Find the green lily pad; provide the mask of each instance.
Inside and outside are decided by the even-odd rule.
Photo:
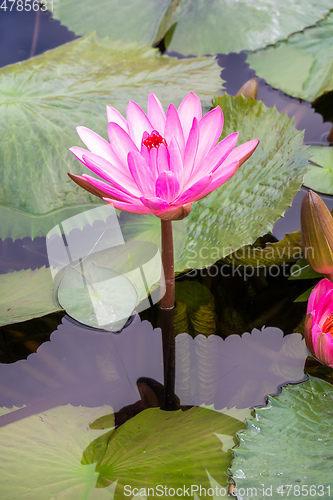
[[[221,260],[229,265],[240,266],[252,266],[256,267],[263,266],[282,265],[280,264],[293,262],[301,257],[303,253],[301,242],[301,230],[291,233],[287,233],[283,239],[277,242],[267,242],[263,248],[257,247],[255,241],[254,245],[249,245],[241,248],[232,254]]]
[[[145,46],[125,45],[90,35],[59,47],[27,61],[8,66],[0,70],[0,135],[1,139],[0,172],[0,215],[1,237],[24,238],[44,235],[57,224],[62,216],[66,218],[76,214],[85,204],[92,203],[92,207],[101,204],[99,200],[77,186],[67,177],[67,171],[78,174],[82,174],[82,166],[67,149],[80,143],[75,129],[76,125],[84,125],[106,137],[106,107],[108,103],[124,113],[128,102],[131,98],[146,108],[149,91],[154,91],[166,107],[171,100],[177,105],[188,92],[195,91],[202,100],[206,112],[209,108],[212,94],[219,92],[222,83],[220,76],[221,69],[213,58],[179,60],[169,57],[160,56],[157,50]],[[26,214],[32,215],[31,224]]]
[[[247,430],[239,434],[240,446],[234,450],[234,459],[231,470],[237,489],[242,488],[246,493],[237,497],[253,500],[259,497],[264,499],[286,497],[293,499],[306,496],[318,499],[331,497],[332,483],[333,414],[333,386],[322,380],[310,377],[308,381],[298,385],[283,388],[280,396],[270,397],[266,407],[256,409],[256,417],[247,423]]]
[[[315,23],[327,15],[332,6],[330,0],[310,0],[304,9],[304,3],[300,0],[280,0],[277,4],[267,0],[259,0],[255,2],[248,0],[233,2],[226,0],[211,0],[208,5],[204,1],[178,0],[125,0],[121,4],[115,1],[102,0],[97,7],[88,0],[81,0],[79,12],[75,0],[53,0],[54,16],[78,35],[82,35],[94,30],[101,36],[109,36],[116,40],[120,39],[127,42],[135,41],[150,44],[159,42],[167,33],[165,42],[169,49],[188,54],[202,55],[202,54],[257,49],[285,38],[292,33]]]
[[[158,485],[168,488],[188,488],[197,484],[209,489],[210,485],[208,473],[223,486],[227,486],[227,471],[232,457],[230,447],[234,445],[233,437],[239,429],[244,428],[244,424],[230,416],[203,408],[193,407],[191,410],[168,412],[155,408],[145,410],[116,429],[110,437],[108,432],[105,436],[106,445],[103,449],[101,438],[90,444],[83,456],[83,460],[88,463],[90,457],[96,458],[101,449],[103,451],[95,469],[99,474],[97,486],[104,487],[116,482],[115,499],[125,498],[129,489],[139,488],[154,488]],[[221,440],[228,440],[228,446],[221,445]],[[180,494],[176,492],[175,498],[182,498]]]
[[[0,487],[3,498],[12,499],[27,499],[42,500],[54,498],[60,498],[66,500],[80,499],[95,500],[113,498],[113,488],[97,489],[95,487],[98,475],[95,471],[95,465],[85,465],[81,463],[82,453],[92,439],[104,434],[104,430],[93,430],[89,427],[89,423],[112,409],[107,406],[96,408],[75,407],[68,405],[51,409],[41,414],[37,414],[9,424],[0,428]]]
[[[286,93],[306,100],[313,101],[324,93],[333,89],[333,68],[332,64],[333,52],[332,36],[333,22],[333,11],[325,19],[314,26],[299,33],[295,33],[286,40],[256,53],[248,54],[248,61],[251,67],[256,71],[257,75],[263,78],[271,85],[282,90]]]
[[[303,133],[295,130],[294,123],[286,114],[280,115],[275,108],[269,110],[264,103],[241,97],[225,96],[215,99],[214,104],[221,106],[224,114],[224,127],[222,138],[234,131],[239,131],[239,144],[256,137],[260,139],[260,144],[254,153],[228,182],[205,198],[193,204],[191,214],[183,220],[174,222],[175,240],[175,269],[178,273],[190,268],[198,269],[211,265],[245,245],[252,244],[258,237],[271,232],[274,224],[290,205],[302,182],[304,173],[307,169],[308,155],[308,148],[303,145]],[[122,214],[120,218],[124,238],[130,241],[134,239],[149,241],[159,244],[160,234],[160,223],[155,216],[138,216],[131,214]]]
[[[34,270],[24,270],[0,275],[0,287],[2,291],[0,299],[0,326],[25,321],[34,318],[43,316],[52,312],[62,310],[57,302],[55,296],[55,290],[50,269],[44,267]]]
[[[321,146],[311,146],[310,151],[312,154],[311,161],[317,165],[310,165],[308,171],[304,177],[304,185],[312,189],[321,193],[333,195],[333,148]],[[332,84],[333,86],[333,79]]]

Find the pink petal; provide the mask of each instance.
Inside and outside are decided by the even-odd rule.
[[[200,197],[201,198],[206,196],[229,180],[236,172],[239,167],[239,163],[238,162],[234,162],[224,168],[223,172],[221,172],[219,176],[213,176],[217,174],[216,173],[216,172],[213,174],[212,182],[211,183],[202,193]]]
[[[104,158],[112,163],[119,163],[119,160],[115,156],[109,143],[102,137],[96,133],[86,127],[82,126],[78,126],[76,129],[79,136],[82,141],[90,151]]]
[[[126,193],[113,186],[106,183],[100,180],[90,176],[86,174],[83,174],[83,178],[87,180],[91,185],[104,192],[105,196],[114,198],[117,200],[132,203],[133,201],[137,202],[138,198],[132,195]]]
[[[182,154],[184,154],[185,146],[185,142],[184,135],[181,123],[179,118],[178,113],[174,105],[170,104],[167,112],[167,116],[165,126],[164,138],[165,138],[168,145],[170,144],[172,136],[173,138],[174,136],[177,141]]]
[[[326,320],[329,315],[333,312],[333,289],[332,289],[327,292],[321,296],[315,309],[312,313],[313,314],[314,322],[318,324],[321,327]]]
[[[153,177],[155,180],[158,176],[157,157],[158,153],[158,149],[154,148],[152,148],[149,153],[149,166]]]
[[[140,199],[143,204],[150,209],[155,212],[157,211],[161,211],[168,210],[170,207],[169,203],[168,203],[164,200],[158,197],[152,197],[148,198],[142,197]]]
[[[150,214],[154,212],[150,209],[141,204],[137,203],[138,204],[132,203],[133,204],[126,203],[111,199],[105,198],[102,199],[108,204],[120,210],[127,212],[139,214]]]
[[[170,171],[174,173],[180,185],[183,181],[183,165],[181,153],[179,146],[175,138],[173,137],[168,148],[169,156],[169,165]]]
[[[166,115],[164,110],[158,98],[151,92],[150,93],[148,99],[148,116],[149,120],[153,127],[155,129],[159,132],[162,137],[164,137],[165,124],[166,120]]]
[[[110,106],[106,106],[108,123],[112,122],[116,123],[128,133],[129,133],[127,122],[120,112],[114,108]]]
[[[157,152],[157,168],[158,174],[159,174],[170,169],[169,166],[169,154],[167,149],[164,144],[161,144],[158,149]]]
[[[199,142],[196,160],[196,164],[198,166],[208,153],[216,144],[222,132],[223,126],[223,114],[221,108],[218,106],[209,112],[200,120],[199,125]]]
[[[112,150],[118,159],[118,163],[122,166],[123,170],[128,172],[127,156],[130,151],[139,151],[135,144],[131,138],[118,124],[112,122],[108,124],[108,134]]]
[[[333,283],[329,280],[326,278],[320,281],[314,288],[311,293],[308,301],[307,310],[307,314],[309,314],[314,310],[315,310],[321,297],[326,293],[333,289]]]
[[[254,140],[249,141],[242,144],[234,149],[230,154],[227,159],[228,162],[239,161],[240,165],[244,163],[252,154],[258,145],[259,144],[259,140],[258,139],[254,139]]]
[[[133,194],[139,194],[136,186],[133,180],[130,176],[129,172],[124,172],[103,158],[88,151],[77,147],[73,147],[69,149],[74,155],[92,171],[107,181],[118,187],[126,192],[126,188],[121,188],[123,185],[127,187],[127,193],[129,189]]]
[[[133,140],[138,148],[142,147],[141,146],[142,138],[144,132],[148,132],[149,135],[153,130],[153,128],[148,118],[140,106],[134,102],[130,101],[127,107],[126,113],[129,130],[130,135]]]
[[[193,202],[201,198],[201,193],[207,189],[211,183],[211,176],[207,175],[195,183],[189,188],[185,191],[182,194],[175,202],[173,205],[178,206]]]
[[[191,176],[193,180],[198,180],[201,176],[206,175],[210,173],[218,173],[219,168],[226,159],[228,164],[233,162],[229,162],[229,157],[231,152],[235,146],[238,138],[238,133],[233,133],[228,136],[221,141],[209,152],[204,160],[201,164],[196,166]]]
[[[332,340],[333,340],[332,336],[328,333],[319,332],[316,339],[314,343],[315,356],[324,364],[328,366],[333,367],[333,344]]]
[[[202,117],[202,109],[200,99],[192,92],[186,96],[182,101],[178,109],[178,113],[183,130],[184,134],[185,141],[187,141],[193,122],[193,117],[200,121]]]
[[[153,196],[155,193],[155,183],[153,177],[149,168],[145,160],[139,152],[133,151],[128,154],[128,166],[133,178],[134,179],[141,194],[147,196]]]
[[[194,117],[192,127],[189,134],[185,149],[184,158],[184,166],[183,168],[184,172],[183,174],[184,184],[186,184],[190,177],[193,170],[199,141],[199,124],[197,118]]]
[[[170,203],[178,196],[180,188],[179,183],[174,173],[170,171],[163,171],[159,176],[156,182],[156,196],[161,199],[165,200]]]

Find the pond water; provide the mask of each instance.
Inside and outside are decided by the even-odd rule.
[[[314,280],[288,280],[291,264],[276,273],[260,270],[250,277],[240,273],[222,272],[223,262],[212,273],[207,270],[195,275],[189,271],[176,277],[176,297],[181,297],[175,311],[175,390],[177,407],[212,405],[218,410],[237,408],[244,411],[256,406],[265,405],[268,394],[279,394],[282,384],[302,382],[306,379],[304,368],[308,354],[301,333],[307,303],[293,301],[314,284]],[[0,416],[0,428],[36,414],[44,414],[48,418],[52,409],[62,405],[92,408],[108,405],[116,414],[116,423],[123,423],[144,409],[161,404],[164,377],[163,366],[163,344],[158,319],[158,304],[135,315],[121,332],[110,334],[84,326],[60,311],[37,319],[0,327],[0,406],[10,408],[11,412]],[[32,51],[35,55],[77,38],[46,12],[8,12],[0,13],[0,67],[29,58]],[[327,137],[332,125],[315,112],[310,103],[287,96],[258,78],[258,98],[269,107],[276,106],[279,112],[294,116],[296,128],[305,131],[305,143],[309,145],[328,145]],[[0,240],[0,274],[49,266],[45,236],[33,239]],[[246,54],[217,55],[227,92],[234,95],[245,82],[255,75],[246,62]],[[276,222],[272,234],[261,239],[260,244],[281,240],[285,234],[300,229],[300,203],[307,189],[302,187],[283,217]],[[333,210],[333,197],[322,195],[328,209]],[[65,498],[89,498],[76,495],[75,490]],[[312,366],[313,362],[308,361],[306,366]]]

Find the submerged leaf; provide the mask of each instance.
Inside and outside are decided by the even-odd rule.
[[[250,492],[245,499],[253,500],[259,497],[264,498],[279,498],[283,494],[291,498],[298,498],[303,485],[308,488],[313,484],[311,496],[316,498],[329,497],[332,479],[333,417],[333,385],[310,376],[308,381],[301,384],[287,387],[282,389],[282,394],[276,397],[270,397],[266,407],[256,409],[256,417],[248,421],[246,431],[239,433],[240,446],[235,449],[231,473],[238,489],[242,488]]]
[[[96,328],[104,329],[110,331],[119,331],[125,324],[131,315],[137,304],[138,299],[136,291],[134,287],[127,277],[112,270],[100,267],[91,263],[84,265],[80,265],[67,268],[61,280],[58,289],[58,299],[59,303],[71,317],[84,324]]]
[[[193,336],[201,334],[206,335],[212,334],[216,331],[214,298],[209,289],[204,285],[195,281],[184,281],[180,282],[176,282],[175,293],[175,298],[176,304],[174,318],[174,333],[178,334],[186,332]]]

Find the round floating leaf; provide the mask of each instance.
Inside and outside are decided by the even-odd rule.
[[[270,397],[266,407],[256,409],[256,418],[248,421],[248,429],[239,434],[240,446],[234,450],[234,459],[231,470],[237,488],[249,493],[245,496],[236,496],[240,499],[254,500],[259,497],[264,499],[285,497],[294,499],[303,496],[308,496],[302,486],[310,489],[310,485],[315,485],[309,495],[314,498],[330,497],[329,489],[332,485],[333,414],[333,385],[321,380],[309,376],[309,380],[299,385],[283,388],[280,396]]]
[[[2,291],[0,299],[0,326],[24,321],[51,313],[61,309],[55,298],[55,291],[50,269],[45,267],[35,270],[23,270],[2,275],[0,275],[0,287]]]
[[[53,16],[58,19],[78,35],[84,35],[96,30],[99,36],[107,36],[115,40],[122,40],[126,42],[135,42],[151,44],[156,36],[158,25],[166,12],[169,3],[175,3],[174,1],[166,0],[124,0],[120,3],[114,0],[100,0],[98,4],[94,4],[88,0],[83,0],[78,11],[77,6],[73,0],[53,0]]]
[[[324,93],[333,89],[333,68],[332,64],[333,52],[332,36],[333,24],[333,12],[326,19],[315,26],[290,36],[287,40],[261,51],[248,55],[248,61],[251,67],[256,70],[256,73],[274,87],[281,89],[286,93],[306,100],[313,101]]]
[[[100,435],[104,434],[104,430],[90,430],[89,423],[113,409],[108,406],[93,408],[75,407],[68,405],[51,409],[41,414],[37,414],[9,424],[0,428],[0,486],[2,497],[8,499],[27,499],[42,500],[54,498],[60,498],[65,500],[82,499],[96,500],[113,498],[113,488],[99,489],[95,488],[98,475],[95,471],[95,465],[83,465],[81,461],[83,452],[91,440]]]
[[[116,429],[110,437],[106,434],[107,447],[97,463],[96,470],[99,474],[97,485],[104,487],[117,481],[115,499],[124,498],[126,484],[131,488],[156,488],[156,485],[163,485],[169,488],[186,488],[196,484],[209,488],[210,484],[208,473],[223,486],[227,486],[227,470],[230,465],[231,453],[229,447],[234,445],[233,436],[240,429],[244,428],[244,424],[230,416],[203,408],[195,407],[189,410],[168,412],[155,408],[145,410]],[[96,446],[101,449],[101,443],[99,439],[88,447],[89,456],[96,458],[97,452],[93,453],[92,449]],[[228,446],[221,446],[221,439],[228,437]],[[223,435],[218,438],[216,434]],[[181,497],[176,494],[175,498]]]
[[[311,161],[317,165],[310,165],[308,171],[304,177],[304,185],[312,189],[321,193],[333,195],[333,148],[320,146],[312,146],[310,149],[311,157]]]
[[[277,3],[270,0],[241,0],[233,3],[228,0],[217,0],[211,1],[207,9],[207,2],[186,0],[180,0],[171,23],[177,23],[174,31],[170,37],[171,41],[166,36],[166,44],[168,49],[183,53],[200,55],[205,54],[236,52],[243,50],[254,50],[276,42],[305,27],[315,23],[326,16],[332,7],[331,1],[316,0],[308,2],[305,10],[302,0],[281,0]]]
[[[155,49],[101,40],[89,35],[29,60],[3,68],[0,72],[0,213],[1,238],[44,235],[61,220],[77,213],[85,203],[101,204],[99,200],[77,186],[67,177],[67,171],[78,174],[82,173],[83,167],[67,149],[72,146],[81,144],[75,129],[76,125],[85,125],[105,137],[107,132],[106,105],[112,105],[124,113],[129,100],[133,99],[146,109],[149,91],[154,91],[166,106],[171,102],[177,105],[188,92],[195,91],[202,100],[206,112],[209,108],[212,96],[221,88],[220,68],[212,58],[179,60],[162,56]],[[31,223],[25,214],[33,215]],[[66,209],[66,213],[60,213],[59,209]]]
[[[239,132],[239,144],[256,137],[260,139],[260,144],[254,153],[228,182],[205,198],[193,204],[191,214],[182,221],[173,222],[175,233],[175,270],[179,272],[191,268],[202,268],[213,264],[218,260],[248,244],[252,244],[258,237],[271,232],[274,224],[290,205],[301,184],[308,160],[308,148],[303,146],[303,133],[295,130],[294,122],[285,115],[280,115],[275,108],[269,109],[263,103],[242,97],[225,96],[215,100],[215,105],[220,105],[224,114],[224,127],[222,138],[235,131]],[[120,220],[124,237],[129,240],[136,239],[150,241],[158,244],[160,237],[160,225],[157,217],[128,214],[122,214]]]
[[[110,269],[102,268],[90,262],[86,265],[84,261],[76,266],[71,266],[65,270],[64,276],[61,279],[58,290],[58,300],[60,304],[71,317],[84,324],[95,328],[99,328],[111,331],[118,331],[124,326],[137,304],[138,298],[135,288],[126,276],[120,274]]]
[[[159,42],[170,29],[165,40],[170,49],[183,53],[200,55],[210,53],[238,51],[246,49],[251,50],[271,44],[324,18],[332,7],[330,0],[310,0],[304,9],[304,3],[300,0],[281,0],[277,3],[270,0],[239,0],[235,3],[228,0],[213,0],[209,2],[185,0],[125,0],[119,3],[114,0],[99,2],[98,7],[88,0],[82,0],[79,11],[75,0],[53,0],[54,15],[78,35],[82,35],[94,30],[101,36],[109,36],[116,40],[121,39],[128,42],[136,41],[149,44]]]
[[[241,248],[232,254],[226,257],[223,261],[230,265],[239,266],[255,266],[253,267],[279,265],[286,263],[293,262],[301,257],[303,253],[301,242],[301,230],[291,233],[287,233],[283,239],[277,242],[267,242],[264,248],[257,247],[256,244],[250,246],[246,246]]]

